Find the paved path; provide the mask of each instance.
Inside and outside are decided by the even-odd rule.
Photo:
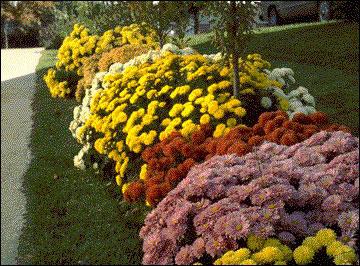
[[[35,89],[34,85],[35,81],[35,68],[41,55],[42,48],[31,48],[29,49],[13,49],[1,50],[1,265],[15,265],[18,245],[18,241],[23,222],[22,216],[25,211],[25,197],[21,191],[22,183],[22,179],[27,169],[31,156],[29,148],[30,137],[32,125],[32,111],[31,104]]]

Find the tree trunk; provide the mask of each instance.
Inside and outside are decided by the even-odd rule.
[[[5,45],[5,49],[8,49],[9,48],[8,37],[8,22],[9,21],[5,20],[4,27],[4,37]]]
[[[230,15],[232,19],[231,22],[229,30],[229,34],[231,45],[230,52],[232,57],[233,73],[234,78],[233,89],[233,96],[238,99],[240,88],[239,65],[238,61],[239,59],[239,53],[237,45],[237,35],[238,27],[237,23],[235,16],[237,11],[236,8],[236,3],[232,1],[231,3],[230,1]]]
[[[240,84],[239,67],[239,62],[238,64],[239,57],[238,52],[235,50],[232,56],[233,72],[234,76],[233,93],[233,94],[235,98],[238,98],[240,89]]]
[[[7,31],[4,31],[5,43],[5,49],[7,49],[9,48],[8,45],[9,47],[8,42],[8,35]]]
[[[198,34],[199,30],[199,12],[196,8],[194,11],[194,34]]]

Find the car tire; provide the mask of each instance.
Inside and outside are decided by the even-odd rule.
[[[331,6],[330,1],[320,1],[318,7],[318,17],[320,22],[322,22],[327,21],[331,19]]]
[[[269,10],[268,15],[268,25],[270,26],[274,26],[279,25],[279,23],[280,19],[277,11],[275,7],[271,7]]]

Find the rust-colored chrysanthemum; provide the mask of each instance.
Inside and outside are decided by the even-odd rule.
[[[253,146],[257,146],[261,144],[264,140],[264,137],[256,135],[254,136],[253,136],[248,140],[248,144]]]
[[[205,132],[204,132],[200,130],[195,132],[194,132],[191,137],[191,140],[193,144],[198,145],[199,145],[205,141],[206,137]]]
[[[324,124],[328,123],[328,117],[325,113],[317,111],[318,112],[313,113],[309,115],[308,115],[311,120],[314,124]]]
[[[268,120],[270,121],[267,121],[264,127],[264,131],[266,135],[269,134],[277,128],[277,127],[276,123],[272,120]]]
[[[138,181],[130,183],[128,187],[124,193],[124,199],[129,202],[132,202],[140,200],[140,198],[144,195],[145,189],[144,185],[141,181]]]
[[[261,114],[258,119],[258,122],[263,128],[267,122],[273,119],[276,115],[276,113],[274,112],[265,112]]]
[[[272,141],[279,144],[282,136],[286,133],[287,129],[283,127],[280,127],[276,129],[271,133],[271,137]]]
[[[240,142],[235,144],[228,149],[228,153],[230,154],[234,153],[238,155],[238,156],[242,156],[249,152],[251,149],[250,145],[247,144],[243,142]]]
[[[302,113],[295,113],[295,114],[292,120],[294,122],[296,122],[307,125],[308,124],[312,123],[312,119],[309,116]]]
[[[262,125],[258,123],[253,126],[253,131],[254,135],[256,135],[263,136],[265,133]]]
[[[286,133],[281,137],[280,144],[289,146],[298,143],[298,139],[295,133],[293,132],[288,132]]]
[[[282,126],[283,122],[287,120],[287,118],[283,116],[279,116],[281,115],[277,116],[273,119],[273,120],[276,126],[277,127],[278,127]]]
[[[155,185],[148,187],[146,190],[146,199],[148,203],[152,206],[156,206],[157,204],[162,198],[163,193],[162,188],[160,185]]]

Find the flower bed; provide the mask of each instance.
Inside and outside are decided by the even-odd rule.
[[[251,233],[263,238],[275,236],[286,242],[298,241],[312,235],[324,226],[338,228],[344,239],[351,239],[358,228],[359,164],[358,139],[345,132],[329,132],[321,131],[303,142],[288,147],[268,142],[262,144],[257,150],[241,157],[234,155],[216,156],[202,164],[193,167],[185,179],[180,182],[177,187],[170,192],[146,218],[144,227],[140,230],[140,235],[144,240],[144,264],[186,264],[193,263],[207,254],[214,258],[231,249],[237,249],[239,245],[238,241],[246,239]],[[350,240],[350,244],[355,244]]]
[[[64,40],[58,52],[56,65],[56,69],[50,68],[44,78],[52,97],[59,97],[61,98],[74,97],[77,84],[84,74],[84,65],[89,64],[88,59],[93,55],[99,55],[110,50],[115,47],[119,47],[128,44],[136,45],[147,44],[151,47],[156,47],[157,45],[153,31],[144,25],[145,34],[141,33],[140,25],[134,24],[123,27],[116,27],[115,29],[106,31],[102,36],[93,35],[89,35],[89,31],[84,25],[75,24],[72,32]]]
[[[260,115],[258,122],[252,128],[244,126],[239,126],[232,129],[225,136],[216,138],[211,137],[213,130],[210,124],[203,124],[200,129],[191,134],[191,138],[184,137],[179,133],[174,133],[169,137],[163,140],[159,143],[145,149],[141,155],[146,164],[142,166],[139,180],[125,185],[124,192],[125,201],[133,202],[145,198],[147,203],[154,206],[173,188],[185,177],[192,166],[209,159],[216,155],[235,154],[242,156],[251,151],[265,140],[288,146],[302,141],[310,137],[314,134],[322,130],[332,131],[339,130],[349,132],[348,127],[329,124],[327,117],[324,113],[318,112],[308,115],[297,113],[291,121],[284,111],[266,112]],[[215,130],[214,135],[216,136],[218,130]]]
[[[221,54],[203,55],[189,47],[181,49],[170,43],[158,49],[152,29],[141,33],[139,25],[134,24],[127,27],[118,27],[99,36],[91,36],[85,27],[76,25],[59,50],[56,69],[50,69],[44,78],[53,97],[75,97],[82,103],[75,108],[69,128],[73,136],[83,147],[74,158],[74,165],[81,170],[91,166],[116,181],[124,199],[129,202],[141,202],[154,208],[146,217],[140,236],[143,240],[143,264],[284,264],[289,263],[304,264],[320,262],[342,264],[353,264],[357,262],[356,237],[358,233],[359,163],[359,142],[346,126],[330,123],[326,114],[316,110],[314,97],[302,85],[290,91],[290,85],[295,83],[294,72],[289,68],[270,69],[271,65],[258,54],[251,54],[240,60],[240,97],[232,97],[232,66]]]
[[[74,109],[74,121],[70,124],[70,129],[79,142],[84,144],[84,148],[75,161],[78,165],[85,166],[85,160],[81,160],[90,147],[94,147],[97,153],[104,155],[115,162],[116,181],[120,187],[124,182],[137,178],[140,173],[138,169],[142,164],[138,155],[145,147],[153,144],[169,136],[172,131],[179,131],[185,138],[199,128],[201,124],[211,123],[223,129],[215,136],[220,136],[227,132],[238,123],[247,123],[246,110],[242,106],[242,100],[234,99],[231,95],[230,69],[221,62],[221,57],[200,55],[188,47],[182,50],[173,45],[166,45],[159,51],[150,51],[146,54],[137,57],[124,64],[119,63],[113,64],[107,73],[98,73],[98,78],[94,80],[92,89],[86,91],[82,105]],[[258,55],[252,55],[243,65],[244,77],[245,95],[250,93],[258,96],[270,86],[282,86],[278,81],[267,78],[267,74],[263,73],[261,68],[270,65]],[[134,166],[128,168],[130,160]]]

